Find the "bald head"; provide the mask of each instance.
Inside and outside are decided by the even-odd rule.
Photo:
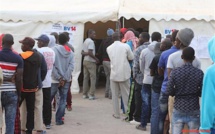
[[[14,40],[12,35],[10,34],[5,34],[2,40],[2,46],[5,47],[10,47],[14,44]]]
[[[120,33],[119,32],[115,32],[112,36],[113,40],[115,41],[119,41],[120,39]]]

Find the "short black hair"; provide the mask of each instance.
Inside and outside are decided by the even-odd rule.
[[[64,33],[67,37],[67,41],[69,41],[69,37],[70,39],[69,34],[68,32],[63,32],[63,35]]]
[[[188,47],[184,48],[182,53],[183,57],[184,60],[191,61],[194,59],[195,54],[195,50],[191,47]]]
[[[172,43],[170,39],[169,38],[165,38],[162,42],[162,44],[164,44],[166,49],[170,49],[172,47]]]
[[[10,34],[6,34],[3,36],[2,43],[2,44],[7,45],[11,45],[11,47],[14,43],[14,39],[12,35]]]
[[[158,32],[153,32],[151,37],[152,39],[152,41],[157,41],[161,40],[161,34]]]
[[[62,33],[59,35],[59,44],[64,45],[66,42],[67,44],[68,39],[66,34]]]
[[[145,32],[143,32],[139,35],[143,38],[149,40],[150,38],[150,37],[149,33]]]
[[[172,42],[176,41],[176,36],[179,30],[174,30],[172,33]]]

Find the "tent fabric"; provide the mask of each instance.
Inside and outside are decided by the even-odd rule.
[[[34,0],[20,0],[16,1],[12,0],[3,0],[5,1],[1,1],[0,8],[0,20],[2,20],[6,22],[9,21],[17,22],[22,21],[43,22],[44,23],[51,22],[56,23],[60,22],[64,23],[68,23],[70,22],[74,24],[77,23],[81,23],[90,22],[95,23],[98,21],[105,22],[110,20],[115,21],[117,20],[117,14],[119,5],[119,1],[117,0],[90,0],[92,1],[86,0],[46,0],[42,1]]]
[[[40,22],[47,23],[47,22],[58,23],[59,22],[66,23],[70,22],[74,24],[77,23],[81,23],[90,22],[95,23],[99,21],[104,22],[110,21],[115,21],[119,18],[124,17],[127,19],[134,18],[137,20],[143,18],[148,21],[149,20],[154,19],[158,21],[163,20],[169,21],[170,20],[175,20],[177,21],[182,19],[186,20],[190,20],[192,19],[209,21],[211,20],[215,20],[215,1],[213,0],[156,0],[90,0],[47,0],[43,1],[33,0],[16,0],[18,1],[10,0],[1,1],[0,8],[0,20],[7,22],[7,21],[11,21],[15,22],[24,21]]]
[[[192,19],[209,21],[214,20],[215,20],[215,1],[213,0],[122,0],[120,4],[118,18],[124,17],[127,19],[134,18],[137,20],[141,20],[139,19],[143,18],[148,21],[152,19],[154,19],[158,21],[161,20],[165,20],[167,21],[174,20],[178,21],[182,19],[187,20],[187,21]]]

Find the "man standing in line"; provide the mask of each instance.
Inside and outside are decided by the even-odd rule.
[[[53,49],[55,53],[55,61],[53,67],[52,76],[51,95],[51,102],[58,91],[59,92],[60,98],[59,102],[59,106],[56,111],[56,118],[55,116],[56,125],[63,125],[65,121],[61,120],[65,113],[65,109],[66,105],[67,94],[70,84],[72,77],[71,77],[73,69],[74,69],[74,57],[73,53],[70,48],[66,45],[67,41],[67,36],[63,33],[59,35],[59,43],[60,45],[53,47]]]
[[[42,61],[42,60],[38,52],[34,52],[33,49],[35,42],[32,38],[28,37],[26,37],[22,40],[18,42],[22,43],[21,50],[22,48],[23,53],[20,54],[24,61],[23,81],[23,87],[21,97],[21,101],[20,105],[21,105],[23,100],[25,100],[26,101],[27,115],[23,115],[23,116],[27,116],[27,121],[26,125],[27,131],[26,129],[26,134],[32,134],[32,132],[34,128],[34,119],[35,111],[34,113],[35,107],[35,91],[36,93],[39,89],[39,81],[38,76],[40,69]]]
[[[147,48],[142,50],[140,56],[139,63],[140,61],[140,70],[143,74],[144,75],[143,80],[143,84],[141,92],[142,102],[142,107],[141,120],[141,124],[135,127],[140,130],[146,131],[147,122],[150,122],[151,110],[151,86],[153,79],[153,78],[150,74],[150,69],[149,67],[155,55],[154,52],[154,48],[156,44],[156,43],[161,41],[161,34],[158,32],[153,32],[151,36],[151,40],[152,40],[151,44],[149,44]]]
[[[180,50],[174,53],[169,56],[167,64],[168,72],[168,77],[169,77],[172,70],[173,69],[178,68],[176,67],[180,67],[185,64],[184,63],[183,59],[181,59],[181,57],[183,49],[189,46],[194,36],[194,34],[193,30],[188,28],[185,28],[178,31],[176,38],[176,43],[180,48]],[[171,123],[173,108],[174,99],[173,97],[169,97],[168,104],[168,109],[170,117],[170,124],[173,124]],[[198,58],[196,57],[195,57],[192,63],[193,66],[199,69],[201,69],[201,64]]]
[[[84,58],[83,64],[84,72],[83,90],[83,97],[84,99],[89,98],[89,100],[94,100],[95,98],[96,74],[96,63],[99,63],[99,61],[95,56],[95,45],[93,39],[95,38],[96,34],[94,30],[90,29],[89,29],[87,33],[88,34],[88,38],[84,41],[84,47],[83,45],[82,55],[86,56]],[[88,97],[89,85],[89,78],[90,80],[90,90],[89,95]]]
[[[111,71],[110,66],[110,60],[106,50],[113,42],[112,36],[114,32],[114,30],[109,28],[107,31],[107,35],[109,36],[104,39],[103,40],[99,48],[98,53],[102,58],[102,62],[104,69],[106,77],[106,85],[105,94],[105,98],[107,98],[111,99],[112,97],[112,95],[110,87],[110,69]]]
[[[110,78],[111,82],[112,97],[114,112],[113,117],[117,119],[121,118],[120,117],[119,104],[118,100],[119,92],[121,92],[122,97],[125,109],[126,112],[127,110],[128,98],[130,86],[131,68],[129,64],[129,61],[133,60],[134,56],[130,48],[127,44],[123,43],[120,42],[120,34],[117,32],[116,32],[112,35],[114,42],[114,43],[107,48],[107,52],[109,56],[111,64],[111,71]],[[120,53],[120,57],[119,55]]]
[[[11,48],[14,43],[13,38],[14,37],[10,34],[5,34],[2,41],[2,51],[0,51],[0,67],[2,68],[3,74],[3,79],[4,77],[3,83],[0,87],[1,92],[2,90],[1,97],[2,102],[2,107],[5,111],[5,115],[6,129],[5,133],[8,134],[14,134],[15,127],[14,129],[14,127],[17,107],[17,101],[19,100],[20,96],[20,92],[22,87],[23,67],[23,62],[22,58],[18,55],[12,52]],[[13,78],[15,78],[15,82],[14,80]]]
[[[136,125],[140,124],[141,114],[141,108],[142,104],[141,91],[142,87],[143,75],[140,71],[139,62],[140,55],[142,50],[148,47],[149,43],[150,35],[146,32],[142,32],[139,36],[139,45],[135,51],[134,53],[133,68],[133,77],[135,81],[135,91],[134,95],[135,105],[135,109],[132,122],[131,120],[130,122],[131,124],[135,124]]]
[[[51,108],[51,101],[50,103],[51,97],[51,80],[52,82],[51,75],[52,71],[54,62],[55,60],[55,55],[54,51],[50,48],[48,46],[49,40],[48,36],[44,35],[42,35],[35,40],[38,40],[38,48],[37,50],[44,56],[47,66],[47,73],[45,78],[42,83],[43,87],[42,86],[43,100],[42,106],[43,112],[42,110],[43,120],[44,125],[45,123],[46,129],[50,129],[51,127]]]

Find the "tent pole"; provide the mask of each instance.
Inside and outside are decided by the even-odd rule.
[[[124,27],[124,22],[125,24],[124,20],[124,16],[123,19],[123,29]]]

